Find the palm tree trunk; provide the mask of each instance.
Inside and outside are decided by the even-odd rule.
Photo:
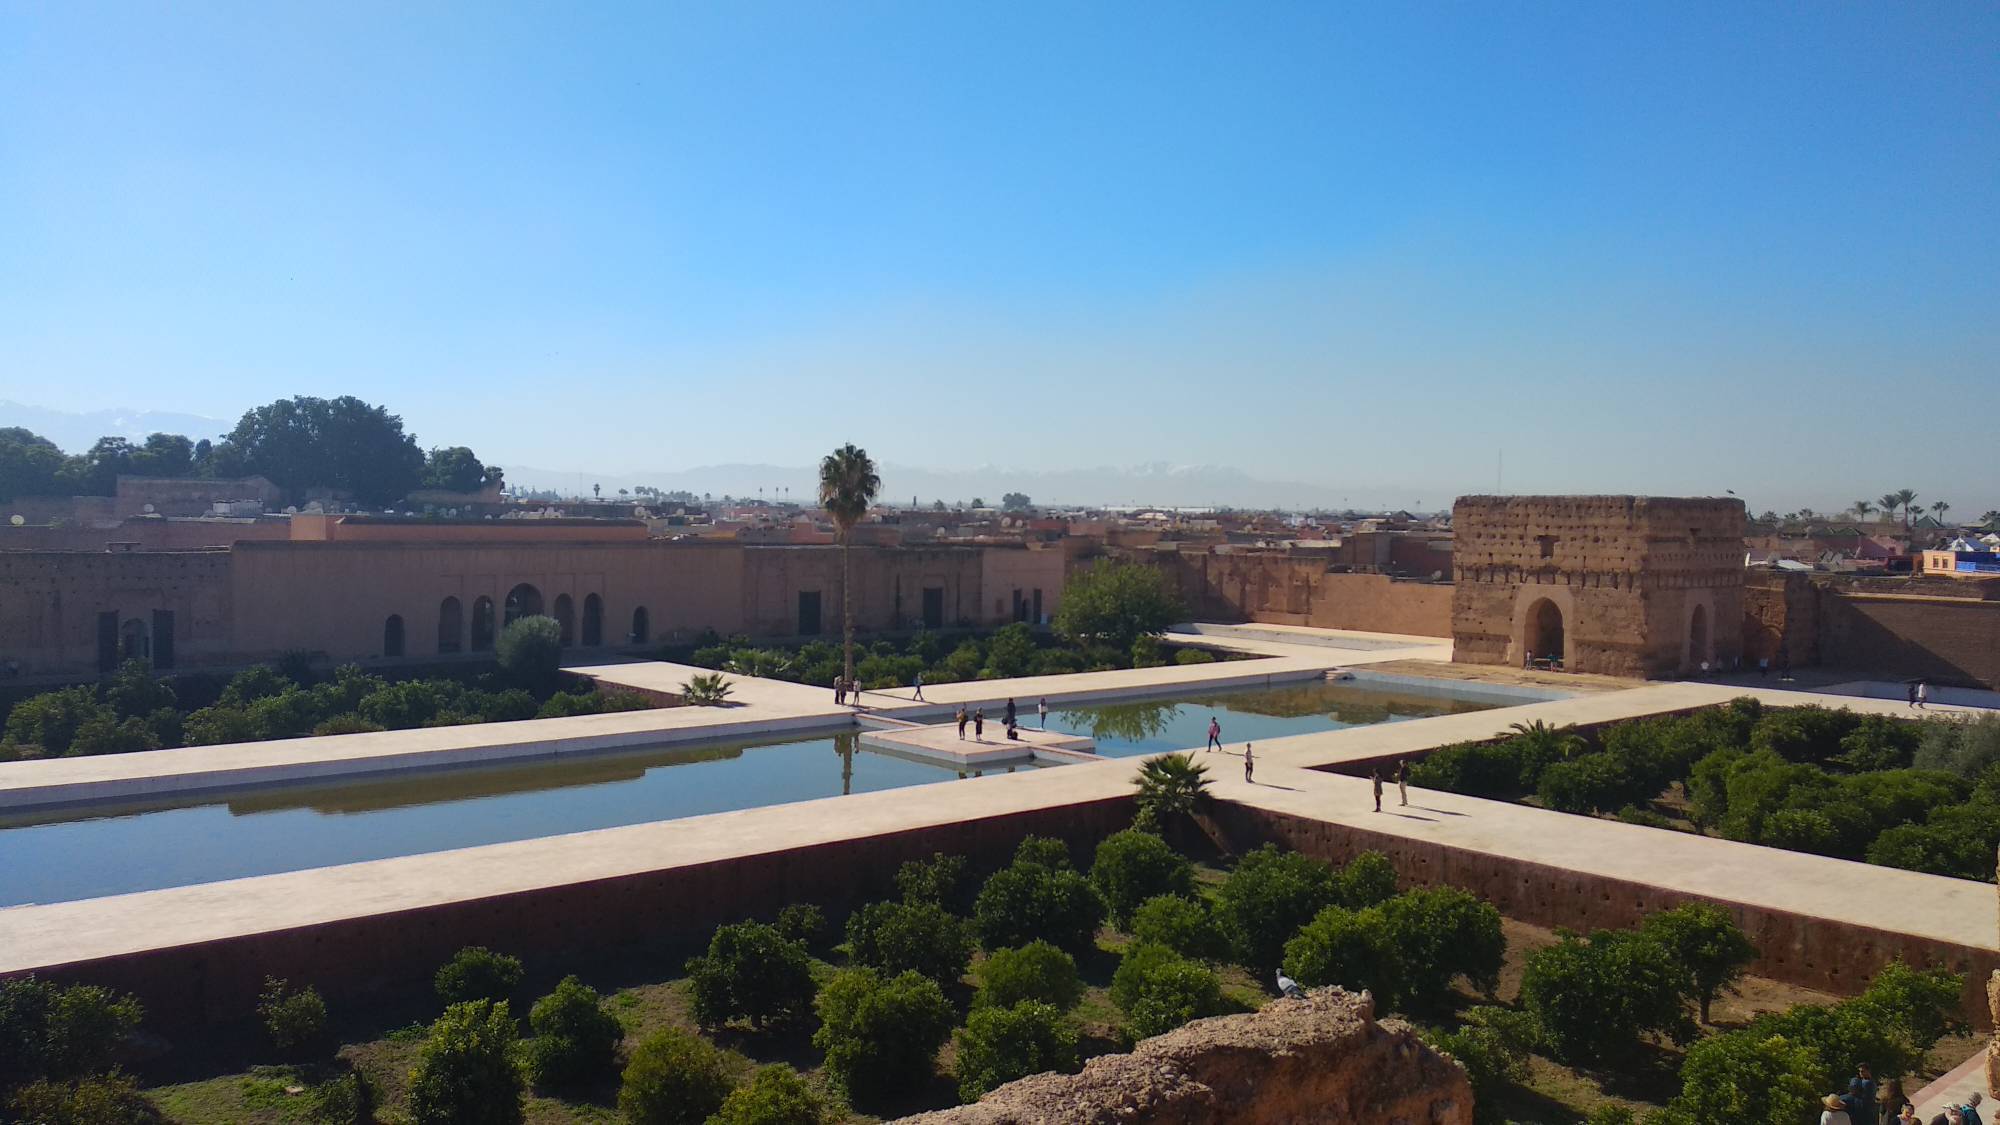
[[[847,532],[843,531],[841,538],[842,552],[842,577],[844,674],[852,689],[854,677],[853,638],[853,622],[851,598],[851,543]]]

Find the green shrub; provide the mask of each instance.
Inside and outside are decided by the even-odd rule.
[[[1107,837],[1098,845],[1090,872],[1091,881],[1104,900],[1114,921],[1122,928],[1129,927],[1134,910],[1147,899],[1160,895],[1192,895],[1194,888],[1192,864],[1157,835],[1129,829]]]
[[[1206,904],[1200,900],[1174,895],[1162,895],[1146,900],[1135,912],[1128,930],[1135,943],[1161,945],[1187,957],[1203,960],[1214,960],[1226,955],[1228,943]]]
[[[414,1125],[509,1125],[522,1121],[524,1088],[521,1073],[513,1057],[517,1031],[506,1001],[492,1002],[483,999],[451,1004],[432,1026],[410,1075],[409,1112]]]
[[[447,1005],[478,1000],[500,1001],[507,999],[519,985],[523,976],[523,968],[519,959],[477,946],[461,948],[435,975],[434,983],[437,994]]]
[[[1370,989],[1385,1009],[1437,1008],[1449,1002],[1451,981],[1461,974],[1488,994],[1495,988],[1506,948],[1497,910],[1456,888],[1441,887],[1408,892],[1361,911],[1329,906],[1304,927],[1285,947],[1285,965],[1295,979],[1308,986],[1339,984],[1353,990]]]
[[[951,1006],[935,981],[912,971],[887,979],[870,968],[838,972],[821,991],[815,1004],[822,1024],[813,1037],[813,1045],[823,1051],[826,1071],[851,1098],[873,1099],[921,1084],[933,1074],[936,1054],[948,1037],[955,1021]]]
[[[530,1012],[530,1025],[534,1035],[527,1052],[528,1075],[538,1085],[553,1087],[573,1086],[610,1071],[624,1031],[618,1021],[603,1009],[599,995],[573,975],[563,979],[551,993],[536,1002]]]
[[[1967,1027],[1958,1014],[1964,978],[1945,969],[1918,970],[1897,959],[1884,967],[1871,982],[1858,1001],[1869,1006],[1883,1023],[1893,1027],[1906,1038],[1917,1055],[1927,1054],[1944,1036],[1964,1033]]]
[[[949,986],[963,975],[972,955],[972,940],[966,921],[931,903],[878,902],[865,905],[850,916],[846,935],[853,961],[893,974],[911,969]]]
[[[1385,1011],[1397,1007],[1393,993],[1398,983],[1393,950],[1384,920],[1378,910],[1355,911],[1331,905],[1298,930],[1283,949],[1283,968],[1305,987],[1339,985],[1351,991],[1372,991]]]
[[[1528,957],[1521,986],[1520,1003],[1535,1019],[1552,1056],[1564,1062],[1595,1062],[1629,1055],[1644,1033],[1659,1032],[1684,1042],[1692,1032],[1685,1008],[1686,977],[1670,952],[1656,940],[1633,932],[1597,931],[1587,939],[1571,934]]]
[[[733,1087],[722,1054],[700,1037],[672,1027],[657,1030],[635,1048],[623,1073],[617,1104],[626,1121],[636,1125],[700,1125],[721,1108]]]
[[[1682,1092],[1670,1103],[1668,1121],[1743,1123],[1747,1125],[1791,1125],[1816,1119],[1822,1088],[1819,1061],[1812,1049],[1781,1036],[1752,1031],[1738,1031],[1704,1038],[1688,1048],[1681,1070]]]
[[[1063,841],[1054,837],[1026,836],[1021,840],[1012,859],[1013,865],[1036,864],[1055,870],[1068,870],[1074,868],[1068,845]]]
[[[1468,743],[1444,747],[1434,751],[1411,767],[1409,782],[1418,787],[1482,797],[1507,799],[1524,792],[1521,761],[1516,751],[1504,743]]]
[[[31,1083],[15,1092],[12,1102],[18,1120],[36,1125],[158,1125],[166,1120],[128,1075],[114,1074],[82,1078],[72,1082],[42,1080]]]
[[[1326,863],[1267,844],[1244,855],[1219,888],[1216,903],[1217,918],[1239,962],[1260,974],[1279,965],[1286,941],[1324,908],[1337,902],[1337,892],[1332,868]]]
[[[257,1009],[267,1036],[273,1046],[281,1050],[291,1050],[317,1041],[324,1035],[327,1015],[325,1003],[314,988],[307,986],[294,991],[290,989],[286,981],[268,977]]]
[[[1198,665],[1216,662],[1217,657],[1207,650],[1183,647],[1178,649],[1175,654],[1174,661],[1177,665]]]
[[[1138,636],[1162,631],[1181,617],[1181,606],[1160,569],[1141,563],[1102,561],[1072,573],[1065,583],[1053,621],[1055,632],[1074,643],[1084,645],[1099,643],[1128,650]]]
[[[1671,954],[1686,979],[1683,990],[1698,1001],[1700,1022],[1708,1024],[1711,1004],[1718,992],[1732,987],[1759,953],[1728,912],[1710,903],[1689,903],[1650,915],[1642,924],[1640,932],[1659,942]]]
[[[1936,810],[1925,824],[1900,826],[1886,830],[1869,845],[1866,855],[1869,862],[1935,874],[1988,881],[1993,878],[1993,856],[2000,839],[2000,802],[1978,799]]]
[[[1133,1037],[1144,1038],[1165,1033],[1195,1019],[1217,1014],[1223,1010],[1219,981],[1212,969],[1159,946],[1134,945],[1127,950],[1113,978],[1110,991],[1114,1003],[1125,1013]]]
[[[1840,740],[1840,754],[1833,759],[1833,763],[1857,772],[1870,772],[1902,769],[1911,765],[1922,737],[1922,727],[1918,724],[1879,715],[1861,716],[1857,726]]]
[[[680,685],[680,693],[683,703],[689,706],[724,706],[733,690],[733,684],[720,672],[694,673]]]
[[[974,902],[974,923],[981,943],[988,948],[1014,947],[1042,938],[1073,952],[1082,952],[1094,947],[1096,932],[1105,917],[1105,905],[1087,878],[1067,866],[1066,851],[1060,868],[1037,860],[1036,855],[1049,856],[1052,850],[1043,846],[1031,852],[1032,840],[1023,843],[1023,857],[989,877]],[[1059,848],[1059,841],[1046,841]]]
[[[1023,1001],[1037,1001],[1065,1011],[1075,1007],[1082,999],[1084,988],[1072,956],[1047,942],[1038,940],[1020,948],[995,950],[973,970],[980,987],[974,1001],[976,1007],[1009,1007]]]
[[[1469,1021],[1465,1026],[1451,1032],[1429,1032],[1423,1036],[1434,1048],[1449,1055],[1465,1067],[1472,1086],[1474,1122],[1478,1125],[1505,1125],[1510,1119],[1498,1099],[1509,1087],[1525,1081],[1528,1075],[1527,1060],[1530,1046],[1521,1044],[1501,1030]]]
[[[965,856],[935,853],[929,860],[907,860],[898,869],[895,883],[904,902],[930,903],[960,914],[970,905],[966,876],[967,861]]]
[[[1646,792],[1635,780],[1623,759],[1610,753],[1601,752],[1584,755],[1573,760],[1553,763],[1541,772],[1537,792],[1538,799],[1547,807],[1568,813],[1591,814],[1611,809],[1650,797],[1658,791]]]
[[[1733,748],[1722,748],[1709,753],[1694,764],[1686,781],[1691,819],[1698,825],[1708,828],[1717,828],[1728,816],[1727,777],[1734,765],[1748,757],[1747,751]]]
[[[1015,622],[1001,628],[988,641],[985,668],[995,678],[1011,678],[1026,674],[1035,653],[1035,643],[1029,626],[1023,623]]]
[[[823,944],[829,935],[829,927],[824,912],[816,904],[791,904],[781,909],[774,925],[779,934],[787,940],[799,943],[809,949],[816,948]]]
[[[455,699],[457,685],[441,681],[410,680],[387,684],[363,697],[358,704],[358,711],[367,720],[388,729],[408,729],[421,727],[429,723]],[[200,712],[189,720],[191,727]]]
[[[94,720],[116,723],[115,712],[98,700],[95,690],[88,686],[81,685],[38,694],[17,703],[7,717],[6,740],[11,743],[38,745],[52,755],[68,754],[79,729]]]
[[[957,1032],[954,1072],[962,1101],[971,1102],[1000,1085],[1034,1074],[1052,1071],[1069,1073],[1078,1067],[1078,1032],[1061,1010],[1049,1004],[1028,1000],[1010,1006],[978,1008],[971,1013],[965,1026]]]
[[[804,945],[787,939],[773,927],[755,921],[720,926],[712,936],[707,954],[686,961],[694,1017],[704,1026],[717,1026],[735,1018],[747,1018],[755,1028],[792,1022],[809,1010],[814,994],[810,957]]]
[[[137,999],[93,985],[59,986],[32,976],[0,981],[0,1090],[39,1078],[69,1081],[109,1071],[127,1036],[138,1027],[144,1012]]]
[[[503,672],[515,683],[531,690],[547,690],[557,682],[561,661],[561,626],[554,618],[540,615],[520,617],[503,627],[496,643],[496,659]]]
[[[719,1110],[707,1120],[706,1125],[827,1125],[836,1120],[836,1113],[825,1097],[808,1084],[789,1066],[777,1064],[759,1069],[748,1082],[736,1088],[723,1102]]]
[[[1357,911],[1383,902],[1397,895],[1397,876],[1393,866],[1384,854],[1376,851],[1361,852],[1334,875],[1333,886],[1336,903]]]
[[[1842,741],[1858,727],[1860,721],[1852,712],[1809,706],[1768,709],[1752,728],[1748,744],[1753,753],[1770,752],[1790,762],[1824,764],[1842,753]]]
[[[382,1100],[380,1088],[366,1073],[350,1067],[346,1072],[321,1082],[309,1089],[306,1096],[307,1119],[315,1125],[376,1125],[378,1108]]]
[[[1918,746],[1911,763],[1918,768],[1947,771],[1969,780],[1978,779],[2000,763],[2000,717],[1989,713],[1971,719],[1938,717],[1924,721]]]
[[[382,731],[386,728],[355,713],[348,713],[335,715],[317,724],[310,732],[316,736],[339,735]]]

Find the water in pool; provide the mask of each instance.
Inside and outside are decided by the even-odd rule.
[[[243,791],[146,805],[89,807],[0,817],[0,906],[78,899],[516,840],[956,779],[954,771],[866,750],[852,732],[769,743],[739,742],[654,748],[552,760]],[[1492,700],[1398,693],[1359,685],[1314,683],[1051,710],[1049,726],[1094,737],[1100,754],[1123,756],[1202,746],[1211,715],[1229,744],[1497,706]],[[1023,723],[1034,724],[1034,699],[1022,699]]]

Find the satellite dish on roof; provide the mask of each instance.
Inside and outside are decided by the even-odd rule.
[[[156,510],[155,505],[151,503],[147,503],[143,505],[143,511],[148,514],[153,514]]]
[[[10,518],[10,522],[11,526],[19,527],[25,524],[25,518],[19,514],[13,514]]]

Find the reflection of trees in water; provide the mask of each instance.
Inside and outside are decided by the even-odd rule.
[[[1290,719],[1324,716],[1349,726],[1371,725],[1395,718],[1423,717],[1488,710],[1493,705],[1472,701],[1416,694],[1406,694],[1335,684],[1309,683],[1290,686],[1276,686],[1251,692],[1221,693],[1192,701],[1196,706],[1226,709],[1235,713]]]
[[[841,795],[850,795],[854,756],[859,743],[859,733],[840,733],[833,736],[835,754],[841,758]]]
[[[1060,712],[1060,718],[1065,726],[1086,727],[1092,739],[1140,742],[1159,736],[1178,713],[1179,704],[1172,702],[1136,702],[1124,704],[1110,704],[1085,710]]]

